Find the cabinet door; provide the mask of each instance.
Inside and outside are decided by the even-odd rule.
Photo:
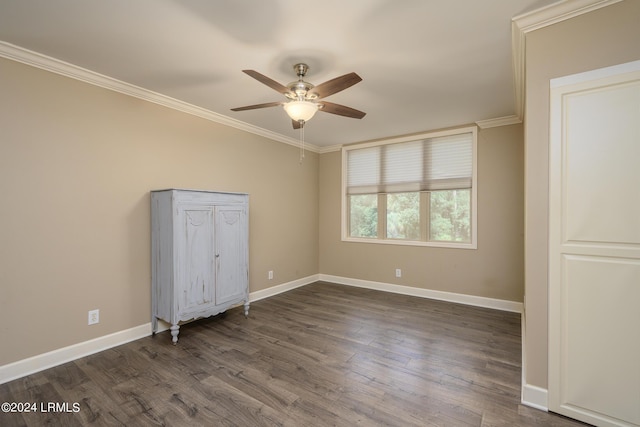
[[[214,302],[213,290],[214,286],[214,211],[212,206],[188,206],[181,211],[184,235],[182,253],[179,257],[178,272],[182,284],[178,290],[179,294],[180,308],[182,312],[192,309],[197,309]]]
[[[235,300],[240,300],[246,297],[248,280],[247,274],[247,230],[246,207],[227,205],[215,207],[215,227],[216,233],[215,237],[216,251],[216,285],[215,289],[217,306]]]

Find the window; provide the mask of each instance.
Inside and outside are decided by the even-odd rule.
[[[476,161],[477,131],[475,127],[428,134],[379,142],[353,145],[343,148],[343,239],[349,241],[471,248],[476,248],[476,197],[477,193],[476,172]]]

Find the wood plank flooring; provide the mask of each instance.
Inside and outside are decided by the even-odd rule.
[[[173,347],[168,331],[136,341],[1,385],[0,402],[26,402],[38,405],[38,411],[30,413],[0,413],[0,426],[257,426],[584,426],[579,422],[520,405],[521,358],[520,315],[510,313],[320,282],[253,303],[247,320],[240,307],[229,310],[226,314],[181,326],[178,345]],[[39,406],[48,402],[68,404],[68,412],[41,411]]]

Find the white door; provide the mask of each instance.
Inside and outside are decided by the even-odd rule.
[[[549,410],[599,426],[640,426],[640,60],[631,63],[553,80],[551,84],[549,287]]]

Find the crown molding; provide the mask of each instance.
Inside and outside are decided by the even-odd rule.
[[[511,20],[516,23],[522,32],[526,33],[555,24],[592,11],[617,3],[624,0],[564,0],[533,11],[519,15]]]
[[[516,95],[516,116],[522,120],[524,115],[525,87],[526,34],[533,31],[570,19],[581,15],[619,2],[624,0],[564,0],[536,10],[516,16],[512,20],[512,62]]]
[[[257,135],[297,147],[301,145],[297,139],[264,129],[173,98],[78,66],[8,43],[0,41],[0,56],[18,62],[90,84],[99,87],[117,92],[179,111]],[[318,153],[320,148],[310,143],[305,143],[305,149]]]
[[[502,126],[504,126],[522,123],[522,119],[516,115],[508,116],[490,119],[478,121],[476,123],[480,129],[484,129]]]
[[[322,147],[319,148],[319,153],[322,154],[328,153],[330,152],[341,151],[343,145],[341,144],[336,144],[338,145],[334,145]]]

